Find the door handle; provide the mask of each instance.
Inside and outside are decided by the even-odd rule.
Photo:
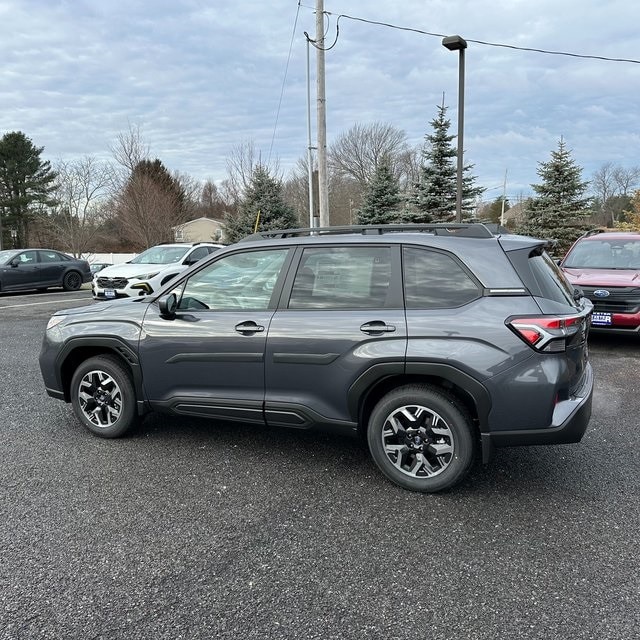
[[[389,325],[382,321],[372,321],[361,325],[360,330],[365,333],[374,334],[388,333],[397,331],[395,325]]]
[[[235,330],[243,335],[248,335],[254,333],[264,332],[265,329],[264,326],[259,325],[252,321],[248,321],[239,324],[235,326]]]

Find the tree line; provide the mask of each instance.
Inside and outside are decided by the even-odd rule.
[[[175,228],[194,218],[209,217],[224,221],[227,240],[233,242],[255,231],[309,225],[308,164],[304,158],[285,179],[277,166],[266,166],[252,142],[239,142],[227,158],[227,177],[217,185],[212,180],[201,183],[188,176],[168,169],[160,159],[153,157],[138,128],[133,127],[118,136],[111,148],[110,161],[89,156],[73,161],[50,162],[42,157],[43,147],[38,147],[22,132],[9,132],[0,139],[0,238],[3,249],[45,245],[78,255],[89,252],[138,251],[158,243],[173,241]],[[389,123],[357,124],[338,136],[328,150],[330,215],[332,224],[366,224],[451,222],[455,219],[457,151],[444,102],[437,109],[422,146],[410,148],[405,132]],[[499,222],[506,210],[510,230],[556,240],[558,251],[564,250],[582,231],[595,225],[632,228],[640,213],[640,170],[606,163],[587,182],[562,137],[548,161],[538,163],[539,183],[532,185],[533,195],[518,203],[516,216],[505,197],[485,203],[471,164],[464,167],[462,208],[464,221]]]

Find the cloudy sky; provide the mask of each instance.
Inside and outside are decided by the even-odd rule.
[[[237,143],[252,141],[265,157],[271,155],[285,175],[307,151],[305,31],[315,36],[314,0],[0,0],[0,134],[20,129],[44,150],[44,158],[72,160],[87,155],[107,158],[118,134],[138,126],[152,153],[172,169],[215,182],[225,178],[227,157]],[[327,133],[329,143],[355,123],[386,122],[405,130],[412,145],[421,143],[444,92],[453,134],[457,126],[458,54],[443,49],[440,37],[361,22],[353,17],[439,34],[459,34],[469,41],[466,57],[465,159],[474,163],[478,182],[488,189],[486,199],[499,196],[507,170],[507,193],[512,201],[538,181],[536,170],[563,137],[587,178],[607,161],[627,168],[640,165],[640,36],[640,3],[622,0],[325,0],[328,45],[339,35],[335,46],[326,53]],[[546,54],[485,45],[476,41],[637,61],[617,62]]]

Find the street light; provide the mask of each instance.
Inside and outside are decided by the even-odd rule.
[[[452,51],[459,51],[459,72],[458,77],[459,81],[458,94],[458,137],[457,170],[456,211],[456,222],[462,222],[462,185],[463,163],[463,144],[464,122],[464,90],[465,60],[464,56],[467,43],[461,36],[457,35],[443,37],[442,45],[446,48]]]

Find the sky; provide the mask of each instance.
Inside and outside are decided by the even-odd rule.
[[[150,152],[171,170],[218,183],[226,177],[227,159],[237,145],[250,142],[285,176],[307,152],[307,72],[305,31],[315,38],[315,0],[0,0],[0,134],[22,130],[51,162],[92,156],[107,160],[119,134],[137,127]],[[640,166],[640,3],[614,0],[324,0],[327,47],[326,60],[327,139],[329,144],[355,124],[387,123],[405,131],[411,145],[421,145],[444,95],[453,134],[457,133],[458,53],[443,48],[441,35],[460,35],[466,39],[464,133],[465,162],[473,163],[478,185],[486,187],[485,200],[501,196],[506,173],[506,194],[512,202],[531,191],[531,184],[540,181],[536,171],[563,139],[586,180],[607,162],[627,168]],[[635,60],[623,62],[555,55],[482,44],[478,41],[583,55]],[[312,133],[315,145],[315,51],[311,50]],[[363,21],[388,23],[404,30]]]

